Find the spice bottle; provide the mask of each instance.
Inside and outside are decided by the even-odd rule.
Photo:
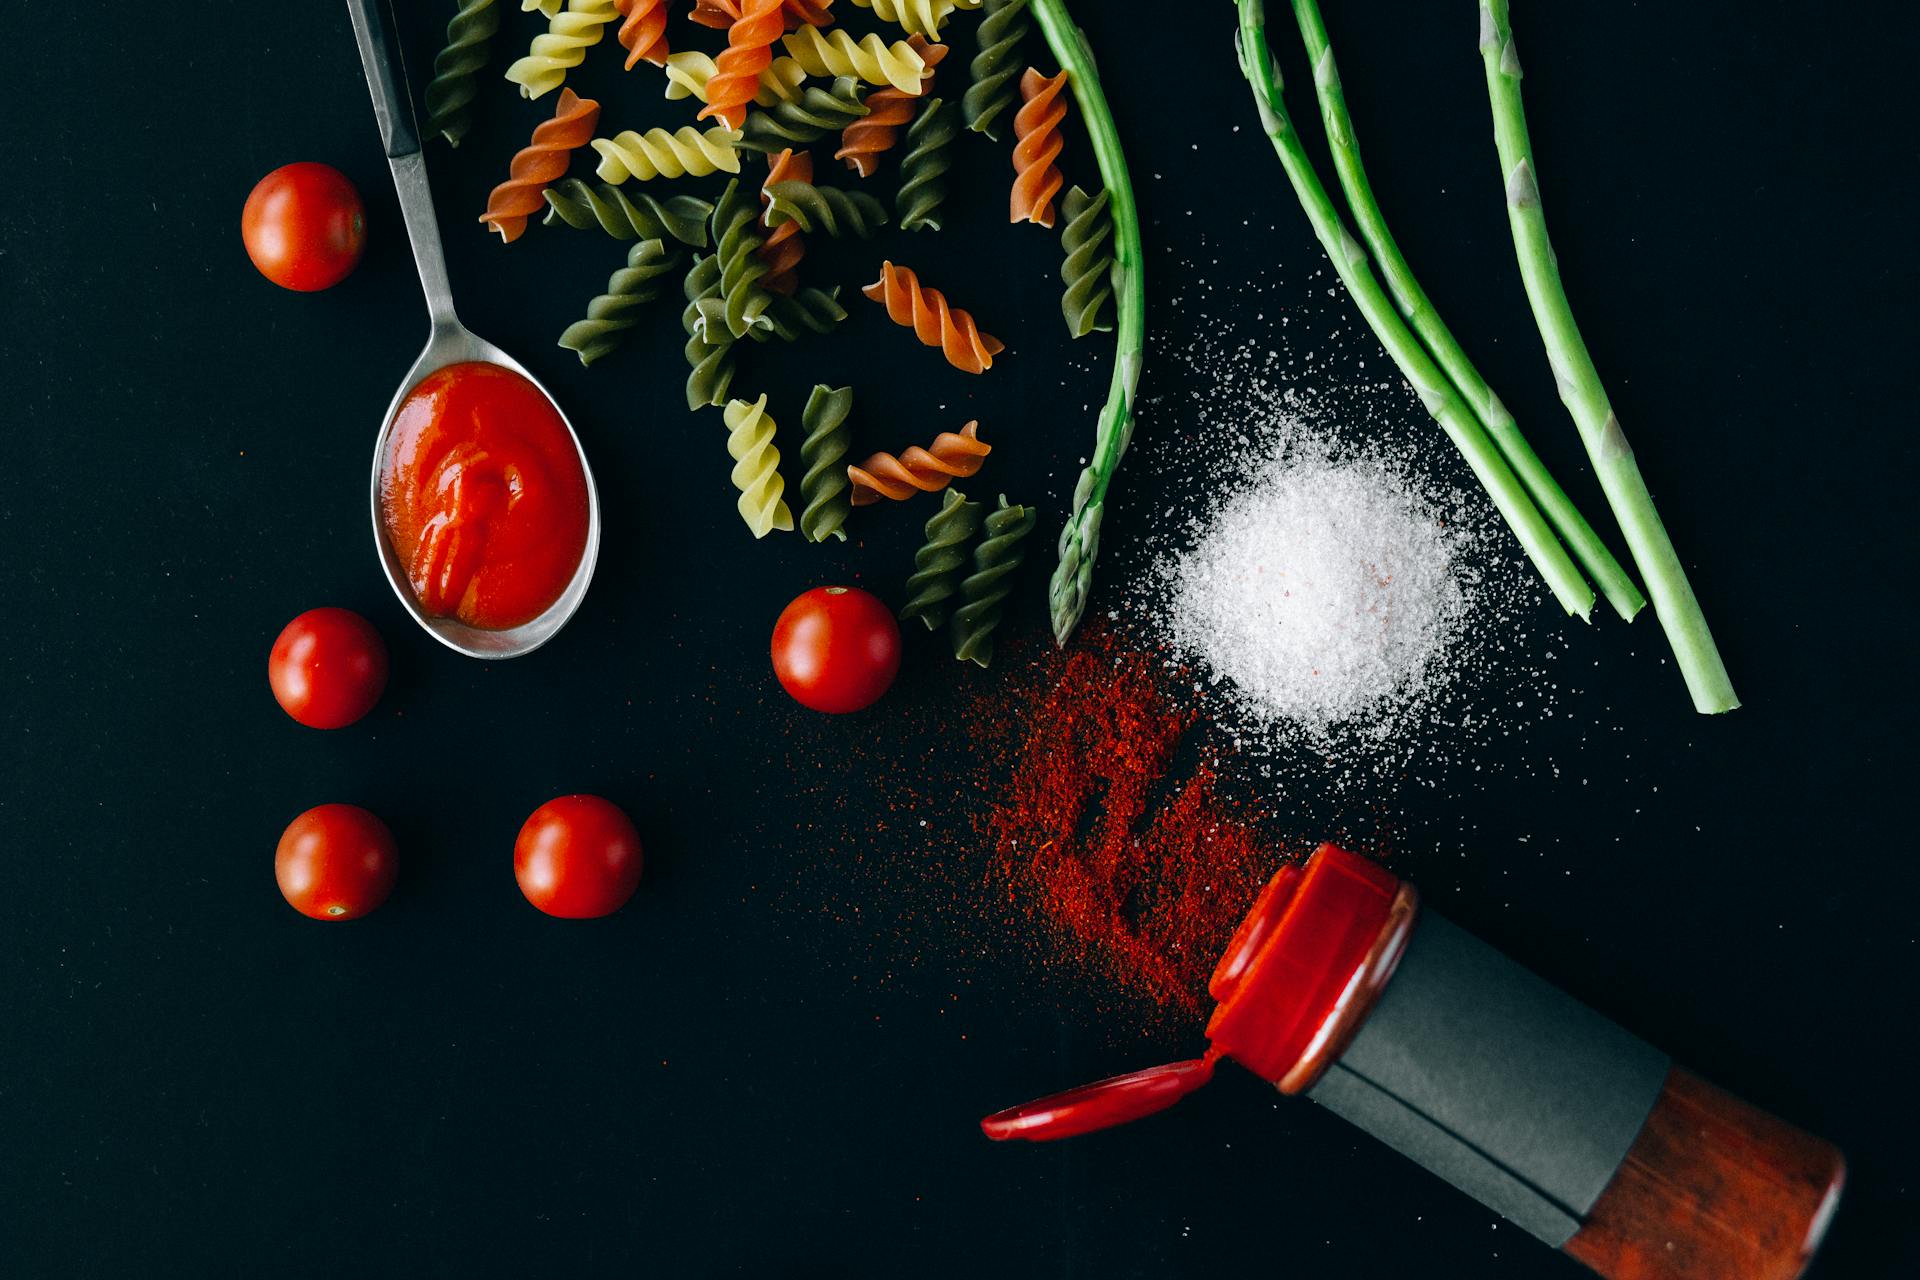
[[[1236,933],[1209,982],[1215,1001],[1205,1056],[1103,1081],[990,1116],[981,1125],[991,1139],[1050,1140],[1106,1128],[1158,1112],[1207,1082],[1220,1058],[1231,1058],[1290,1094],[1305,1094],[1428,1168],[1525,1230],[1612,1280],[1792,1280],[1811,1260],[1840,1197],[1845,1163],[1835,1147],[1709,1085],[1645,1043],[1421,905],[1415,888],[1361,857],[1325,844],[1302,867],[1288,865],[1273,877]]]

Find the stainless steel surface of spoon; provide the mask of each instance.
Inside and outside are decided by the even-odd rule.
[[[564,410],[534,375],[504,351],[465,328],[456,317],[421,146],[395,30],[385,0],[347,0],[354,31],[432,323],[427,344],[403,378],[386,410],[374,449],[371,488],[371,511],[374,539],[386,577],[412,617],[440,642],[468,656],[486,659],[515,657],[531,652],[553,637],[577,609],[591,580],[601,537],[600,510],[593,476],[579,438]],[[588,532],[580,562],[564,591],[541,615],[516,627],[498,630],[475,628],[452,618],[430,616],[421,609],[406,571],[388,538],[381,509],[381,482],[393,420],[405,396],[433,371],[468,360],[496,364],[527,378],[552,403],[572,438],[588,495]]]

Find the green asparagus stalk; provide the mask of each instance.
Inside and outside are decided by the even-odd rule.
[[[1365,250],[1350,233],[1316,173],[1286,113],[1280,77],[1267,42],[1262,0],[1236,0],[1239,20],[1236,38],[1241,68],[1251,87],[1263,126],[1323,248],[1355,303],[1430,415],[1454,443],[1564,609],[1585,619],[1590,617],[1594,594],[1530,497],[1458,391],[1430,357],[1395,308],[1368,263]]]
[[[1336,174],[1360,236],[1369,249],[1395,305],[1461,395],[1557,535],[1619,616],[1630,621],[1647,603],[1639,588],[1540,460],[1497,394],[1492,390],[1434,308],[1390,232],[1367,177],[1332,49],[1317,0],[1293,0],[1293,8],[1307,52]]]
[[[1546,228],[1521,94],[1521,70],[1512,38],[1507,0],[1482,0],[1479,45],[1485,69],[1510,226],[1523,282],[1563,401],[1574,420],[1603,489],[1646,586],[1698,712],[1720,714],[1740,705],[1697,599],[1659,515],[1572,314]]]
[[[1124,154],[1084,33],[1074,25],[1063,0],[1031,0],[1030,9],[1059,65],[1066,71],[1106,189],[1110,195],[1113,230],[1113,280],[1117,305],[1116,356],[1109,394],[1098,419],[1094,450],[1075,487],[1070,514],[1058,540],[1059,561],[1049,587],[1051,621],[1057,644],[1064,645],[1083,613],[1089,593],[1107,491],[1134,429],[1134,397],[1143,358],[1145,322],[1142,239],[1137,209]]]

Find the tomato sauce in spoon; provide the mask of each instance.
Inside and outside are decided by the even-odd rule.
[[[589,526],[589,492],[571,433],[556,409],[536,385],[512,370],[483,362],[464,362],[435,370],[411,390],[396,413],[381,474],[380,505],[386,532],[424,612],[488,630],[510,629],[538,618],[568,587],[585,551]]]

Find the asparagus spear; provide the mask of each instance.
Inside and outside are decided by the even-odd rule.
[[[1665,529],[1572,314],[1544,220],[1520,89],[1521,71],[1510,29],[1508,0],[1482,0],[1479,45],[1483,58],[1510,226],[1524,285],[1563,401],[1574,420],[1603,489],[1646,586],[1698,712],[1719,714],[1740,705],[1692,588]]]
[[[1084,34],[1074,25],[1063,0],[1031,0],[1030,9],[1059,65],[1066,71],[1105,186],[1110,195],[1113,232],[1113,281],[1117,304],[1116,357],[1109,395],[1099,416],[1092,458],[1077,480],[1070,514],[1058,540],[1059,561],[1049,587],[1051,621],[1057,643],[1064,645],[1084,611],[1090,586],[1107,491],[1134,429],[1133,402],[1143,356],[1145,310],[1142,271],[1144,258],[1137,210],[1124,155]]]
[[[1481,375],[1431,303],[1392,236],[1364,168],[1337,67],[1317,0],[1293,0],[1293,8],[1306,48],[1336,174],[1358,229],[1398,309],[1459,392],[1553,529],[1619,616],[1630,621],[1647,602],[1623,567],[1545,467],[1502,402]]]
[[[1427,410],[1454,443],[1567,613],[1590,618],[1594,593],[1463,398],[1421,346],[1369,267],[1364,249],[1350,233],[1313,168],[1285,110],[1280,79],[1266,40],[1262,0],[1236,0],[1240,22],[1235,36],[1241,68],[1251,86],[1262,123],[1316,235],[1366,320]]]

